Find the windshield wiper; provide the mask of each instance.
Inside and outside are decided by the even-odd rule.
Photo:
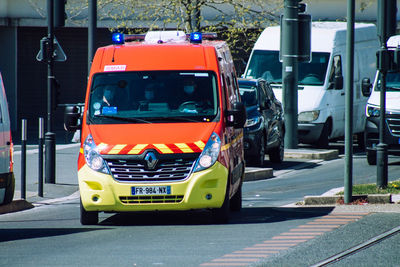
[[[388,86],[387,89],[398,90],[400,90],[400,87],[394,87]]]
[[[123,117],[107,115],[95,115],[95,117],[107,118],[117,120],[124,121],[133,122],[150,123],[148,124],[153,123],[139,118],[131,117]]]
[[[160,117],[155,117],[145,118],[152,121],[176,121],[193,122],[199,122],[199,120],[197,120],[185,117],[171,117],[164,116]]]

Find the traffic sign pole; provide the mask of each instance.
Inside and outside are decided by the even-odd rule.
[[[48,66],[47,75],[47,131],[45,135],[45,179],[46,183],[55,183],[56,178],[55,165],[56,160],[55,157],[55,133],[53,133],[53,120],[52,115],[53,109],[52,100],[54,96],[53,90],[55,77],[53,72],[54,68],[53,52],[54,50],[54,23],[53,19],[54,11],[54,0],[47,0],[47,10],[48,28],[49,48],[49,52],[50,56],[47,61]]]
[[[298,40],[299,42],[298,34],[298,0],[284,0],[284,14],[281,23],[282,49],[281,53],[282,57],[282,77],[283,93],[282,97],[285,117],[285,129],[286,131],[284,144],[286,148],[294,149],[297,148],[298,142],[298,136],[297,132],[298,122],[297,115],[298,117],[298,94],[297,90],[298,80]]]

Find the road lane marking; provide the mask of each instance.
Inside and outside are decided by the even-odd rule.
[[[327,232],[332,231],[344,225],[359,220],[370,213],[346,213],[338,214],[333,213],[326,216],[322,216],[288,231],[275,236],[270,239],[254,245],[250,247],[246,247],[240,250],[229,253],[205,263],[204,263],[199,266],[249,266],[279,252],[286,250],[303,242],[305,242],[320,236]]]

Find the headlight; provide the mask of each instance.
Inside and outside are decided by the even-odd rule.
[[[110,172],[105,163],[105,162],[98,151],[98,149],[91,135],[89,134],[86,139],[83,146],[85,160],[88,166],[92,169],[96,171],[101,172],[106,174],[110,174]]]
[[[254,118],[249,118],[247,119],[245,124],[244,127],[250,127],[255,125],[260,121],[259,117],[252,117]]]
[[[314,110],[316,111],[311,111],[301,112],[298,116],[298,121],[301,122],[311,122],[317,120],[319,116],[320,112],[319,110]]]
[[[220,138],[219,137],[216,133],[212,133],[207,143],[199,157],[199,158],[196,163],[194,170],[194,172],[197,172],[206,169],[210,167],[215,163],[218,158],[220,150],[221,144]]]
[[[366,116],[369,117],[379,117],[380,115],[380,111],[379,107],[370,105],[367,105],[366,112]]]

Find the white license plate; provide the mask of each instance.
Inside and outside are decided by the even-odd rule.
[[[171,193],[171,186],[142,186],[138,187],[132,187],[131,192],[132,190],[132,195],[170,195]]]

